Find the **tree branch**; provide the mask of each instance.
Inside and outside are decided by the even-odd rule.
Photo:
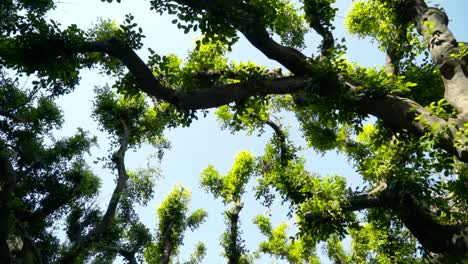
[[[287,166],[288,163],[287,152],[288,151],[286,143],[286,136],[279,125],[278,125],[274,122],[270,120],[265,120],[267,121],[264,121],[266,125],[270,126],[273,130],[280,143],[280,152],[281,150],[280,157],[280,161],[282,166]]]
[[[129,264],[136,264],[138,263],[135,257],[135,253],[134,251],[130,251],[117,246],[116,247],[110,246],[103,246],[102,249],[109,252],[113,253],[117,253],[119,254],[127,260]]]
[[[459,224],[449,225],[438,223],[428,207],[422,203],[419,199],[409,192],[403,192],[401,188],[397,187],[387,188],[380,193],[375,195],[367,193],[354,195],[349,198],[349,207],[343,210],[355,211],[379,207],[392,210],[418,240],[425,249],[431,252],[447,254],[451,255],[464,256],[468,251],[468,226]]]
[[[171,223],[169,223],[169,224],[165,230],[164,230],[162,238],[161,238],[164,242],[164,250],[159,260],[161,264],[167,264],[170,262],[173,250],[174,250],[174,246],[171,239],[170,238],[172,232],[172,228],[173,224]]]
[[[390,47],[387,47],[386,50],[386,56],[385,65],[386,73],[388,74],[392,74],[397,75],[399,71],[398,66],[398,64],[399,62],[394,50]]]
[[[272,39],[266,29],[258,27],[260,25],[252,25],[253,27],[247,29],[241,30],[241,31],[248,41],[270,59],[274,60],[278,62],[285,67],[294,74],[298,76],[304,76],[310,73],[311,69],[308,67],[310,58],[307,57],[296,49],[290,47],[286,47],[281,45]]]
[[[81,254],[90,247],[95,242],[102,238],[102,235],[108,230],[112,223],[112,220],[115,216],[116,212],[121,196],[127,185],[128,177],[126,170],[124,161],[129,142],[129,129],[125,123],[121,121],[124,128],[124,133],[120,139],[120,147],[113,155],[113,161],[117,168],[118,177],[116,186],[113,192],[108,206],[104,215],[91,231],[90,231],[83,237],[78,239],[71,247],[68,252],[63,255],[57,262],[65,264],[72,263]]]
[[[239,264],[240,262],[243,251],[243,247],[239,239],[239,215],[244,205],[241,201],[236,201],[234,206],[230,209],[224,212],[229,222],[228,231],[227,233],[228,239],[227,245],[225,245],[225,254],[228,259],[228,264]]]
[[[257,79],[239,83],[207,88],[188,93],[180,93],[164,86],[153,76],[152,72],[133,50],[122,42],[116,39],[111,39],[106,41],[88,42],[81,46],[79,52],[102,52],[120,59],[134,75],[141,86],[141,90],[149,95],[166,101],[184,109],[204,109],[215,107],[242,100],[252,96],[274,94],[293,94],[305,90],[310,81],[301,77],[286,77],[269,80]],[[458,156],[461,161],[468,161],[468,149],[458,149],[454,147],[454,140],[457,128],[446,121],[433,115],[415,102],[409,99],[393,95],[385,95],[378,98],[361,98],[357,100],[356,107],[360,113],[373,115],[399,130],[406,129],[420,136],[425,135],[424,126],[413,119],[422,113],[424,119],[430,124],[438,123],[440,128],[449,127],[449,132],[441,134],[440,145],[450,153]],[[327,81],[328,90],[336,89],[341,83]],[[317,78],[314,82],[320,82],[321,78]]]
[[[458,46],[458,42],[448,27],[449,20],[447,14],[443,11],[437,8],[428,7],[424,0],[412,0],[412,10],[410,18],[417,26],[418,31],[424,38],[433,61],[441,73],[444,82],[445,92],[444,96],[447,101],[457,109],[458,113],[458,118],[462,122],[468,122],[468,64],[465,62],[466,58],[461,59],[453,57],[453,54],[459,54],[461,47]]]
[[[270,80],[259,79],[233,84],[229,84],[221,86],[208,88],[188,93],[180,93],[175,90],[165,87],[154,77],[152,72],[136,53],[133,50],[120,40],[114,38],[106,41],[88,42],[82,45],[78,50],[80,52],[102,52],[119,59],[125,65],[138,81],[141,90],[149,95],[164,100],[181,108],[195,110],[216,107],[257,95],[276,94],[284,94],[293,93],[304,88],[307,82],[304,78],[294,77],[287,77]]]
[[[421,203],[419,199],[410,193],[401,194],[398,190],[388,190],[382,194],[383,203],[395,213],[426,250],[436,253],[440,253],[458,256],[464,256],[468,251],[468,226],[459,224],[450,225],[442,224],[437,222],[429,209]]]
[[[389,94],[378,97],[371,98],[367,97],[363,98],[356,104],[358,111],[364,114],[370,114],[380,119],[390,127],[396,130],[407,130],[418,136],[423,136],[429,127],[438,126],[436,131],[439,146],[449,153],[457,156],[462,161],[468,162],[468,149],[465,147],[455,147],[456,132],[458,131],[458,124],[454,121],[447,121],[436,116],[414,101],[410,99]],[[421,121],[414,120],[419,116],[423,117]]]
[[[243,34],[249,42],[270,59],[275,60],[297,76],[304,76],[310,72],[308,68],[309,58],[294,48],[283,46],[272,39],[264,26],[259,21],[251,5],[242,1],[217,1],[217,4],[212,3],[215,1],[203,0],[196,1],[180,0],[174,0],[178,3],[198,10],[206,10],[213,14],[217,14],[221,13],[220,6],[223,11],[227,21]]]
[[[344,210],[353,211],[359,211],[361,210],[374,208],[382,206],[381,201],[378,197],[375,196],[368,193],[365,193],[361,194],[356,194],[350,197],[349,202],[349,207]]]

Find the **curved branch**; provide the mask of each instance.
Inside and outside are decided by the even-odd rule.
[[[125,123],[121,121],[124,128],[124,133],[120,139],[120,147],[113,155],[112,159],[116,166],[118,175],[117,184],[113,192],[105,213],[97,225],[83,237],[78,239],[71,247],[68,252],[63,255],[57,262],[65,264],[72,263],[78,256],[91,247],[93,243],[101,239],[103,234],[111,227],[112,220],[115,216],[116,212],[121,196],[127,185],[128,177],[126,170],[124,161],[129,142],[129,129]]]
[[[467,254],[468,250],[468,226],[459,224],[449,225],[440,223],[436,221],[429,208],[421,203],[419,199],[410,193],[400,194],[395,190],[383,192],[383,197],[386,206],[395,212],[395,213],[405,225],[408,229],[418,240],[425,249],[431,252],[446,254],[457,256],[463,256]]]
[[[288,162],[287,155],[287,149],[286,136],[279,125],[270,120],[268,120],[264,123],[269,126],[273,129],[273,130],[280,143],[280,152],[281,150],[280,157],[280,161],[282,166],[287,166]]]
[[[177,92],[162,85],[154,76],[151,70],[135,52],[135,51],[122,41],[116,38],[112,38],[104,41],[86,42],[79,46],[77,52],[100,52],[108,54],[110,56],[117,58],[125,65],[138,81],[140,85],[140,88],[143,92],[174,104],[178,104],[177,96],[178,96]]]
[[[207,88],[188,93],[181,93],[164,86],[153,76],[152,72],[133,50],[122,42],[116,39],[111,39],[106,41],[92,42],[86,43],[80,47],[79,52],[103,52],[109,55],[120,59],[135,76],[143,92],[173,104],[181,108],[194,110],[211,108],[242,100],[252,96],[272,94],[294,94],[306,90],[310,83],[323,81],[320,77],[313,81],[300,77],[286,77],[269,80],[257,79],[239,83]],[[454,148],[454,139],[457,128],[448,122],[433,115],[420,105],[410,99],[388,94],[380,97],[355,98],[355,106],[360,113],[373,115],[398,130],[405,129],[421,136],[425,133],[423,124],[414,120],[416,116],[422,115],[424,120],[430,125],[437,123],[441,129],[448,127],[448,132],[441,133],[439,141],[442,148],[455,155],[462,161],[468,161],[468,149]],[[331,81],[327,77],[327,90],[338,90],[340,85],[339,81]]]
[[[371,98],[367,97],[359,100],[356,105],[358,111],[364,114],[370,114],[380,119],[390,127],[396,130],[406,130],[411,132],[417,136],[423,136],[426,132],[428,127],[437,127],[436,133],[437,133],[439,146],[451,154],[457,156],[459,160],[468,162],[468,149],[465,147],[456,147],[455,142],[456,134],[458,130],[458,125],[456,121],[447,121],[436,116],[413,100],[395,95],[388,94],[380,97]],[[421,121],[414,120],[417,116],[421,116]]]
[[[450,225],[438,223],[435,219],[430,210],[416,197],[410,193],[403,193],[396,187],[392,188],[388,188],[383,191],[377,196],[371,195],[367,193],[351,196],[349,200],[349,207],[343,210],[356,211],[366,209],[379,207],[388,209],[393,211],[409,230],[418,240],[425,249],[431,252],[462,256],[468,252],[468,226],[459,224]]]
[[[449,19],[447,15],[443,10],[436,8],[428,7],[424,0],[412,0],[412,12],[409,17],[417,26],[418,31],[424,38],[433,61],[441,73],[444,82],[445,92],[444,96],[447,101],[456,108],[459,114],[458,119],[463,122],[468,122],[468,66],[466,62],[467,58],[455,58],[452,54],[459,54],[461,49],[455,37],[448,27]]]
[[[222,7],[226,20],[244,35],[250,43],[270,59],[275,60],[297,76],[305,76],[310,70],[308,68],[309,58],[296,49],[284,46],[273,40],[265,27],[260,23],[258,23],[258,16],[252,11],[253,9],[251,5],[242,1],[220,1],[216,4],[209,0],[190,1],[188,0],[173,0],[178,3],[198,10],[206,10],[218,15],[221,12],[220,7]]]
[[[294,74],[298,76],[303,76],[307,75],[312,70],[308,67],[310,58],[309,58],[294,48],[283,46],[278,43],[272,39],[266,29],[260,27],[257,25],[250,28],[241,31],[248,41],[270,59],[274,60],[278,62]]]
[[[125,65],[138,81],[141,90],[149,95],[162,99],[181,108],[195,110],[216,107],[257,95],[276,94],[285,94],[297,92],[305,87],[307,83],[306,79],[298,77],[286,77],[269,80],[257,79],[244,82],[208,88],[188,93],[180,93],[173,89],[164,86],[156,79],[151,70],[135,52],[123,42],[115,38],[104,41],[86,42],[77,50],[80,52],[102,52],[119,59]]]
[[[437,222],[431,212],[417,197],[410,193],[402,192],[396,187],[384,191],[377,196],[372,195],[368,193],[351,195],[348,200],[349,206],[342,209],[345,211],[356,211],[373,208],[381,208],[393,211],[404,224],[406,228],[410,231],[427,251],[434,253],[456,256],[465,256],[468,251],[468,225],[456,224],[450,225]],[[307,211],[304,216],[309,223],[314,223],[318,218]]]
[[[274,132],[275,136],[278,140],[280,145],[280,159],[281,165],[285,167],[288,163],[288,159],[287,154],[288,149],[286,140],[287,138],[285,134],[280,126],[274,122],[270,120],[262,120],[259,115],[255,114],[256,113],[252,113],[249,115],[269,126]]]

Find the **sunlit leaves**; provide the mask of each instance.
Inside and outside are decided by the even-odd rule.
[[[453,58],[454,58],[462,60],[466,58],[468,58],[468,50],[464,42],[459,42],[458,45],[459,49],[458,53],[453,53],[449,55]]]
[[[335,28],[332,25],[333,20],[334,20],[337,9],[331,5],[335,3],[335,0],[301,0],[304,4],[304,8],[306,20],[312,27],[316,27],[317,24],[324,28],[328,28],[329,31]]]
[[[415,250],[416,246],[415,240],[406,229],[401,229],[396,225],[389,223],[374,222],[370,223],[367,223],[354,229],[353,227],[350,232],[352,239],[351,247],[352,249],[348,257],[351,263],[355,263],[369,260],[387,264],[396,263],[423,263],[422,259],[417,254]]]
[[[183,242],[184,233],[188,228],[192,229],[196,229],[199,225],[205,221],[207,215],[205,211],[201,209],[197,210],[189,216],[189,204],[191,197],[190,191],[182,186],[176,186],[162,203],[157,210],[158,220],[158,227],[155,241],[148,246],[144,253],[145,260],[149,263],[172,263],[172,259],[177,256],[179,249]],[[205,251],[203,246],[198,246],[195,255],[192,257],[193,261],[200,259],[203,257]]]
[[[303,191],[309,193],[309,198],[300,205],[298,218],[301,228],[300,234],[304,235],[307,234],[318,240],[326,240],[331,234],[337,234],[342,238],[346,233],[346,226],[354,224],[355,218],[354,212],[349,211],[344,209],[348,206],[348,192],[346,188],[346,182],[344,177],[336,176],[327,176],[322,179],[315,177],[311,178],[307,186],[305,186]]]
[[[187,217],[187,226],[193,231],[198,228],[200,224],[202,224],[205,220],[207,216],[207,214],[205,210],[203,209],[197,209],[197,210],[193,212],[190,216]]]
[[[129,137],[130,145],[138,145],[144,142],[152,144],[157,144],[161,139],[162,135],[162,131],[165,126],[165,119],[161,118],[157,109],[151,108],[145,97],[141,94],[128,98],[118,95],[108,87],[96,88],[96,97],[94,113],[94,117],[102,124],[102,128],[111,134],[120,137],[128,133]]]
[[[245,191],[245,186],[253,172],[255,159],[254,159],[253,155],[246,151],[242,151],[237,154],[234,164],[231,169],[226,175],[222,176],[219,173],[213,166],[209,166],[202,172],[201,179],[201,184],[204,189],[213,193],[216,198],[220,197],[225,204],[239,201],[241,196]]]
[[[246,184],[253,173],[255,160],[252,154],[246,151],[241,151],[236,156],[234,164],[226,175],[222,176],[219,173],[213,166],[209,166],[201,173],[201,185],[207,192],[211,192],[215,198],[221,198],[224,205],[231,204],[231,208],[224,211],[225,218],[225,222],[227,226],[226,230],[221,236],[221,245],[224,249],[223,255],[227,258],[229,263],[237,263],[246,264],[251,263],[255,257],[254,255],[249,255],[245,248],[244,241],[241,236],[240,225],[240,213],[244,205],[241,201],[241,197],[245,190]]]
[[[154,194],[153,192],[155,185],[156,180],[160,177],[160,172],[155,168],[149,168],[145,169],[139,169],[132,171],[127,172],[129,179],[127,185],[127,190],[125,196],[130,199],[132,203],[138,203],[142,205],[147,205],[147,202],[152,199]]]
[[[377,40],[381,44],[383,49],[402,41],[401,37],[406,37],[406,23],[398,21],[398,17],[395,10],[385,1],[375,0],[368,1],[364,0],[355,1],[346,19],[346,26],[349,31],[362,37],[366,36],[370,36]]]
[[[229,6],[219,6],[221,5],[218,1],[214,1],[212,6],[213,10],[206,10],[197,5],[184,5],[175,1],[159,0],[150,0],[151,9],[161,14],[166,13],[173,15],[177,15],[177,19],[173,19],[172,23],[176,24],[178,29],[183,29],[185,34],[191,30],[195,31],[200,30],[205,37],[200,43],[204,44],[211,41],[219,41],[231,47],[238,39],[236,32],[233,26],[225,23],[226,14],[223,11],[223,7],[227,8]]]
[[[294,239],[287,234],[288,226],[286,223],[280,223],[277,227],[273,228],[268,217],[261,215],[259,215],[254,218],[253,222],[258,226],[262,233],[267,237],[267,241],[262,241],[259,245],[259,250],[261,253],[268,254],[278,259],[282,259],[286,260],[290,263],[297,264],[304,263],[317,264],[321,262],[315,254],[314,250],[306,244],[300,239]]]
[[[265,23],[271,32],[279,35],[282,43],[286,45],[299,48],[305,48],[304,37],[305,34],[308,30],[305,24],[305,20],[302,14],[301,16],[292,2],[288,0],[253,0],[251,4],[259,16],[261,22]]]
[[[189,261],[183,263],[186,264],[195,264],[202,263],[203,258],[205,257],[206,253],[207,250],[205,245],[201,242],[198,242],[195,247],[195,248],[194,252],[190,255],[190,257]]]

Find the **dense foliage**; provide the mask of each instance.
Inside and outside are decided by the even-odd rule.
[[[346,59],[346,45],[333,36],[336,11],[333,0],[228,0],[153,0],[145,2],[156,15],[171,15],[175,26],[187,33],[194,31],[203,34],[186,59],[160,54],[148,47],[149,58],[140,58],[135,51],[143,48],[143,31],[129,14],[121,24],[103,18],[92,28],[64,27],[46,17],[55,6],[54,0],[2,0],[0,8],[0,263],[110,263],[121,257],[129,263],[202,263],[207,247],[200,242],[188,260],[181,261],[178,255],[186,231],[198,228],[208,216],[203,208],[190,212],[190,190],[177,185],[157,209],[158,226],[148,228],[140,220],[134,207],[147,204],[154,194],[154,188],[160,173],[156,166],[135,170],[126,169],[125,156],[127,151],[148,143],[156,149],[160,160],[169,144],[163,133],[168,128],[189,126],[214,108],[222,129],[261,134],[267,130],[275,132],[259,157],[245,151],[239,152],[231,169],[224,176],[210,164],[201,174],[201,186],[228,207],[224,213],[227,229],[220,237],[223,254],[229,264],[253,263],[262,253],[292,263],[320,263],[316,247],[323,242],[327,257],[336,263],[467,263],[468,258],[468,50],[464,42],[458,41],[448,28],[449,18],[443,9],[428,6],[424,0],[355,0],[345,20],[347,31],[360,37],[369,38],[386,54],[385,67],[365,68]],[[83,69],[95,70],[116,80],[113,85],[96,88],[93,115],[100,128],[111,137],[110,154],[99,161],[115,175],[115,188],[106,207],[102,208],[95,203],[101,182],[86,163],[85,157],[96,140],[92,135],[80,129],[70,138],[54,138],[53,131],[61,128],[64,117],[54,101],[76,89]],[[290,219],[298,226],[293,237],[285,222],[273,228],[269,215],[259,215],[253,221],[265,238],[256,249],[246,249],[241,228],[242,197],[250,179],[255,179],[256,200],[269,208],[276,199],[288,206]],[[334,150],[346,155],[362,177],[364,185],[356,189],[349,189],[345,177],[338,175],[323,176],[306,170],[306,158],[299,154],[306,147],[322,153]],[[282,65],[283,69],[272,69],[250,62],[232,62],[226,57],[241,35],[266,56]],[[299,146],[290,139],[288,130],[278,117],[285,113],[293,113],[299,122],[306,146]],[[316,54],[308,57],[300,51],[308,47],[304,35],[313,30],[323,39]],[[20,88],[18,78],[27,75],[35,78],[30,85]],[[66,231],[61,239],[55,230],[59,225]],[[351,240],[350,250],[344,249],[343,238]]]

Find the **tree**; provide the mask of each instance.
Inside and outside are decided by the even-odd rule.
[[[207,167],[202,173],[201,178],[201,184],[205,190],[211,192],[215,198],[221,198],[224,205],[232,204],[232,207],[224,212],[227,229],[221,236],[221,244],[224,250],[224,255],[227,259],[229,264],[240,263],[245,264],[252,263],[255,256],[249,256],[241,237],[240,222],[240,214],[244,205],[241,200],[241,196],[245,191],[245,187],[254,169],[254,156],[248,152],[243,151],[237,154],[234,164],[230,171],[222,177],[217,170],[212,165]]]
[[[149,7],[158,14],[175,15],[174,24],[185,32],[200,31],[203,35],[185,62],[174,55],[162,56],[150,49],[149,59],[139,57],[135,51],[142,48],[143,33],[130,14],[122,25],[103,19],[95,28],[84,30],[74,25],[64,28],[46,18],[47,11],[54,8],[54,1],[2,1],[0,8],[0,61],[4,68],[37,77],[32,88],[26,91],[17,88],[17,83],[3,75],[2,88],[0,154],[1,169],[0,209],[3,216],[0,237],[0,253],[8,262],[19,258],[28,263],[53,262],[71,263],[92,260],[98,263],[111,260],[118,253],[130,262],[146,248],[151,248],[150,235],[132,210],[133,202],[144,203],[150,195],[155,173],[132,173],[125,169],[125,152],[146,142],[162,150],[168,146],[162,134],[167,127],[188,126],[210,108],[214,108],[223,128],[250,133],[272,129],[274,134],[263,155],[257,158],[254,165],[257,197],[268,207],[277,195],[287,204],[298,226],[296,246],[311,256],[298,255],[269,245],[279,237],[263,217],[255,221],[269,240],[260,248],[262,252],[305,262],[315,262],[313,250],[320,241],[326,241],[328,256],[337,263],[369,262],[388,263],[413,263],[427,259],[435,263],[465,262],[468,257],[468,172],[468,52],[464,42],[458,41],[448,28],[449,18],[441,7],[429,7],[425,0],[356,0],[345,22],[350,33],[373,39],[387,55],[385,68],[365,68],[345,60],[346,45],[333,37],[335,10],[332,0],[304,0],[294,4],[286,0],[224,1],[151,0]],[[118,79],[113,86],[96,89],[95,117],[113,140],[113,153],[106,160],[117,176],[116,186],[107,208],[102,212],[91,203],[98,190],[99,180],[87,167],[82,157],[93,141],[82,131],[70,139],[45,141],[51,128],[60,126],[60,111],[52,104],[55,98],[72,91],[79,81],[80,70],[85,68],[97,69]],[[355,191],[346,187],[346,178],[336,175],[324,177],[305,170],[305,158],[298,153],[305,146],[296,146],[277,117],[287,111],[296,115],[308,146],[320,152],[335,150],[347,155],[362,177],[365,185]],[[259,66],[253,63],[233,63],[225,57],[242,34],[255,48],[284,67],[289,72]],[[223,183],[240,176],[228,174],[224,180],[210,169],[203,179],[213,194],[236,204],[240,198]],[[307,56],[301,51],[306,45],[303,35],[312,29],[323,38],[317,56]],[[67,219],[67,243],[61,243],[50,231],[54,219]],[[346,252],[339,243],[347,234],[353,240],[351,252]]]
[[[189,228],[192,230],[196,229],[199,225],[205,221],[207,214],[203,209],[199,209],[187,216],[188,207],[187,205],[190,199],[190,192],[182,186],[174,188],[158,209],[159,226],[158,226],[157,241],[147,246],[145,253],[145,258],[148,263],[175,263],[171,260],[177,255],[179,248],[183,241],[183,232]],[[203,243],[199,242],[196,247],[195,251],[188,262],[185,263],[193,264],[200,263],[204,256],[206,250]]]

